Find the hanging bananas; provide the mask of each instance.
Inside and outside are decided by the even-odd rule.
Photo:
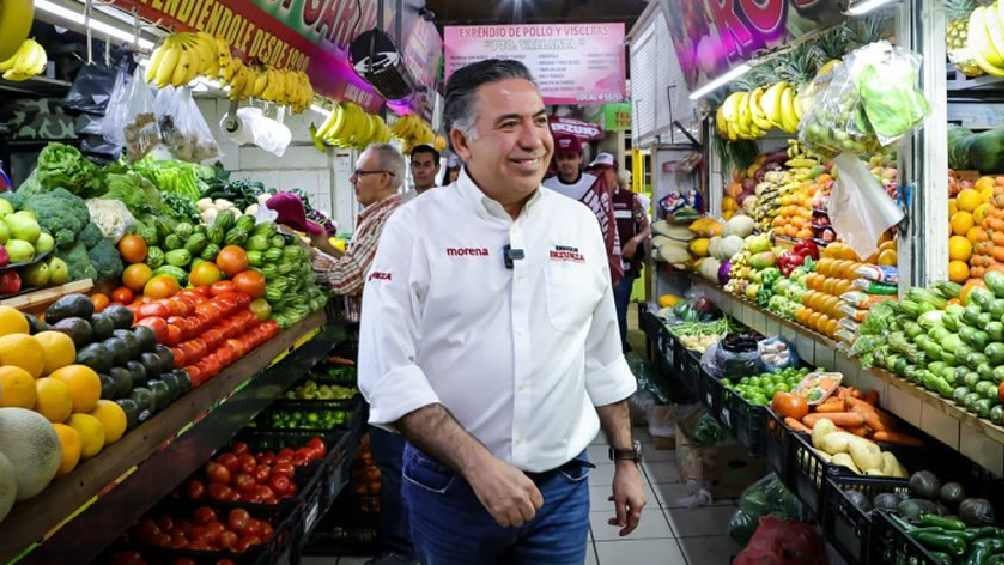
[[[182,87],[187,85],[198,76],[216,77],[219,72],[220,58],[218,42],[212,35],[204,32],[193,33],[179,32],[168,36],[162,45],[154,51],[146,73],[147,82],[161,88],[168,86]]]
[[[0,62],[0,70],[4,79],[12,81],[22,81],[42,73],[47,65],[48,59],[47,53],[41,45],[31,37],[22,42],[13,55],[7,60]]]
[[[716,127],[720,135],[728,140],[747,139],[756,139],[765,135],[768,130],[775,128],[790,134],[797,132],[805,105],[795,87],[783,80],[767,88],[760,87],[748,92],[733,92],[717,110],[715,117]]]
[[[394,136],[400,139],[404,142],[404,151],[409,154],[411,149],[418,145],[436,145],[437,141],[437,136],[430,126],[418,116],[413,114],[409,114],[396,121],[393,127],[392,132]],[[443,139],[441,145],[445,146],[445,139]]]
[[[323,150],[325,146],[362,149],[373,143],[388,143],[392,136],[391,130],[381,117],[368,114],[358,105],[351,103],[341,103],[336,106],[326,121],[318,128],[311,124],[311,133],[314,144],[319,150]]]

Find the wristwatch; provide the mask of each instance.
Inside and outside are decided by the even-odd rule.
[[[635,440],[632,444],[632,449],[616,449],[610,446],[608,453],[611,461],[632,461],[639,465],[642,460],[642,449],[639,441]]]

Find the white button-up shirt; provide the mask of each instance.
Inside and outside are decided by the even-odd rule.
[[[595,215],[579,203],[551,191],[538,189],[516,221],[495,201],[487,198],[464,172],[451,189],[432,190],[398,209],[386,224],[365,286],[359,345],[359,386],[371,405],[370,423],[385,426],[420,408],[438,402],[447,407],[465,429],[483,443],[496,456],[528,472],[541,472],[561,466],[583,451],[600,429],[595,407],[623,401],[636,390],[636,382],[622,353],[605,247]],[[525,255],[506,268],[503,251],[506,244]]]

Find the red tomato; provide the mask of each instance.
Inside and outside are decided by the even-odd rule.
[[[256,494],[262,497],[263,500],[266,500],[270,498],[275,498],[275,494],[271,487],[264,485],[256,485]]]
[[[161,531],[165,532],[169,532],[173,530],[175,526],[173,521],[170,516],[165,515],[158,518],[156,522]]]
[[[283,448],[278,452],[278,457],[281,458],[285,457],[286,458],[292,459],[293,455],[295,455],[295,450],[288,448]]]
[[[249,543],[249,547],[254,547],[259,545],[262,543],[262,539],[260,535],[250,535],[243,539]]]
[[[242,473],[237,474],[234,480],[234,485],[242,494],[253,492],[253,490],[256,485],[255,477],[251,475],[242,472]]]
[[[255,471],[254,478],[256,483],[261,484],[265,484],[268,480],[271,474],[271,470],[270,466],[263,464],[259,464]]]
[[[244,534],[246,536],[255,536],[260,535],[261,531],[262,531],[264,522],[261,520],[254,518],[248,520],[248,525]]]
[[[238,456],[241,466],[242,471],[252,476],[257,466],[257,461],[254,456],[247,452],[244,452]]]
[[[187,481],[186,486],[186,491],[187,497],[191,500],[201,500],[205,495],[206,488],[203,482],[195,479]]]
[[[193,387],[197,387],[203,383],[202,369],[196,365],[189,365],[184,367],[185,372],[188,374],[190,382],[192,383]]]
[[[146,563],[139,552],[131,551],[126,552],[118,552],[113,555],[112,561],[113,565],[145,565]]]
[[[231,474],[228,468],[216,462],[209,462],[206,467],[206,474],[212,482],[223,484],[225,485],[230,483],[231,479]]]
[[[307,446],[308,447],[319,450],[322,454],[326,454],[326,447],[324,442],[321,437],[315,436],[308,441]]]
[[[208,488],[208,494],[210,499],[216,501],[225,501],[230,499],[233,491],[229,486],[221,483],[211,483]]]
[[[224,466],[233,474],[239,472],[240,468],[240,464],[237,456],[232,453],[225,453],[217,457],[216,461]]]
[[[214,509],[208,506],[200,506],[193,514],[196,524],[203,525],[203,526],[212,522],[218,521],[218,517]],[[193,535],[195,532],[193,528]]]
[[[269,484],[276,496],[282,498],[288,496],[291,483],[288,477],[280,474],[272,477]]]
[[[204,318],[211,323],[214,323],[220,319],[222,312],[217,304],[210,302],[206,302],[196,306],[196,314]]]
[[[221,559],[216,562],[216,565],[235,565],[237,564],[233,561],[229,559]]]
[[[192,292],[204,298],[209,298],[213,295],[210,287],[195,287],[189,290],[193,291]]]
[[[258,456],[259,463],[265,465],[270,466],[274,464],[276,460],[276,456],[270,451],[266,451]]]
[[[199,338],[195,338],[188,342],[192,348],[192,353],[198,357],[201,357],[205,355],[207,351],[207,345],[204,340]]]
[[[298,450],[293,459],[294,466],[299,467],[303,467],[308,465],[311,461],[311,454],[302,450]]]
[[[226,549],[230,549],[234,548],[239,540],[239,536],[235,532],[227,530],[220,534],[220,546]]]
[[[238,554],[246,553],[251,546],[251,544],[247,538],[242,538],[237,542],[233,548],[233,551]]]
[[[156,317],[166,318],[171,315],[171,311],[165,304],[159,303],[148,303],[141,306],[139,311],[141,318]]]
[[[159,527],[154,520],[150,518],[143,519],[135,530],[136,537],[148,544],[153,544],[156,537],[162,533]]]
[[[173,549],[183,549],[188,547],[190,542],[187,537],[183,533],[177,532],[179,533],[172,534],[171,539],[170,547]]]
[[[214,521],[205,525],[205,529],[206,533],[205,537],[208,542],[213,543],[218,542],[220,534],[226,530],[226,528],[220,521]]]
[[[176,365],[181,366],[187,365],[189,360],[188,356],[184,350],[180,347],[172,347],[170,349],[175,361]]]
[[[179,343],[183,338],[183,332],[179,326],[173,325],[168,325],[168,329],[167,334],[162,342],[168,345],[173,345]]]
[[[268,522],[263,522],[261,525],[261,531],[260,536],[264,539],[262,540],[267,540],[272,537],[273,533],[273,527]]]
[[[210,349],[215,349],[219,344],[223,342],[225,338],[222,330],[218,328],[212,328],[205,332],[202,338]]]
[[[229,529],[236,532],[243,532],[248,526],[251,519],[250,515],[246,510],[237,508],[230,511],[227,522]]]
[[[247,352],[245,344],[241,340],[235,339],[229,339],[225,341],[224,346],[228,348],[233,351],[237,358],[241,357]]]
[[[168,300],[168,307],[173,315],[182,316],[190,316],[194,311],[194,303],[190,302],[190,301],[180,297],[176,297]]]
[[[120,304],[127,305],[132,303],[134,299],[134,293],[128,288],[123,286],[115,289],[112,293],[111,298],[113,302]]]
[[[217,296],[226,293],[235,293],[237,290],[236,286],[233,282],[228,280],[224,280],[215,283],[210,287],[212,296]]]
[[[149,318],[145,318],[139,321],[138,325],[146,326],[154,332],[155,338],[158,343],[163,343],[168,336],[168,324],[162,317],[150,317]]]

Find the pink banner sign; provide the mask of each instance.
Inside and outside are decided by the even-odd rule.
[[[562,24],[475,26],[448,26],[444,28],[445,74],[447,78],[456,70],[471,63],[493,58],[519,60],[529,68],[539,85],[546,104],[592,104],[624,101],[626,97],[624,31],[624,23],[608,24]]]
[[[597,124],[568,118],[556,117],[550,117],[550,126],[553,134],[557,134],[561,133],[573,135],[585,141],[602,140],[605,135],[603,129]]]

